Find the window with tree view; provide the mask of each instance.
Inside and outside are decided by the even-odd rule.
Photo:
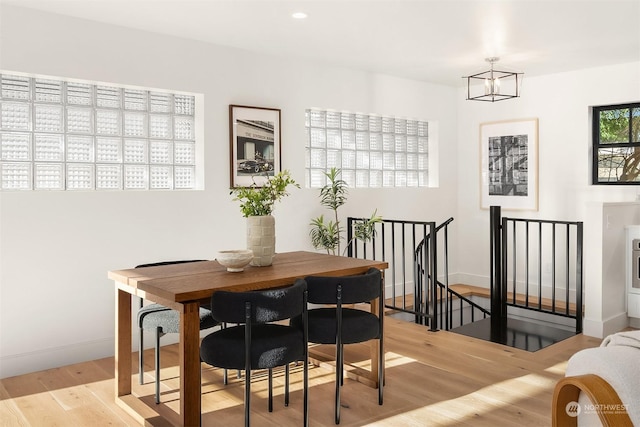
[[[640,185],[640,103],[593,107],[593,184],[625,184]]]

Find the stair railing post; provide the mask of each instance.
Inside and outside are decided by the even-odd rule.
[[[583,280],[583,223],[578,221],[577,225],[576,264],[576,334],[582,333],[583,327],[583,291],[584,287]]]
[[[506,307],[504,297],[502,256],[502,236],[501,223],[501,206],[490,206],[490,280],[491,332],[492,338],[499,338],[506,329]]]
[[[443,238],[444,250],[443,258],[444,266],[444,296],[445,326],[445,330],[451,330],[451,323],[449,320],[450,312],[449,303],[450,299],[449,290],[449,281],[448,276],[449,272],[448,267],[448,225],[445,225],[444,230],[444,240]]]
[[[437,239],[435,222],[430,222],[429,227],[430,231],[429,236],[429,240],[430,274],[429,283],[431,287],[432,319],[430,323],[430,331],[438,331],[438,288],[437,265]]]

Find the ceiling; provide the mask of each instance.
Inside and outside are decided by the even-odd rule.
[[[460,77],[488,69],[485,57],[501,57],[496,69],[524,72],[526,77],[629,62],[640,61],[640,0],[515,0],[505,1],[455,0],[182,0],[0,0],[0,4],[25,7],[133,28],[287,57],[310,59],[335,65],[453,86],[463,85],[464,80]],[[302,20],[292,19],[291,13],[304,11],[309,16]]]

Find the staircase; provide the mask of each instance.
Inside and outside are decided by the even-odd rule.
[[[576,222],[506,218],[501,218],[499,208],[491,207],[491,257],[492,285],[490,289],[459,284],[453,285],[448,284],[448,229],[453,217],[438,225],[433,221],[382,220],[376,227],[376,237],[369,243],[351,240],[353,227],[363,218],[348,218],[349,256],[386,261],[390,267],[385,273],[387,315],[428,326],[431,331],[447,330],[533,351],[581,332],[582,320],[582,223]]]
[[[439,225],[432,221],[415,221],[384,219],[376,227],[376,236],[369,243],[352,240],[352,232],[357,222],[366,219],[349,217],[347,221],[348,239],[351,243],[348,249],[348,256],[385,261],[389,263],[389,268],[385,273],[387,315],[428,326],[433,332],[442,329],[446,330],[477,320],[487,318],[490,314],[488,309],[473,300],[474,296],[468,291],[473,288],[460,285],[448,286],[448,227],[454,219],[450,218]],[[442,280],[434,280],[439,274],[442,270]]]

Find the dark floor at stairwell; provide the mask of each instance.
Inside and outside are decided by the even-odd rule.
[[[508,318],[506,329],[501,333],[492,333],[491,326],[491,319],[487,318],[452,329],[451,331],[460,334],[485,340],[532,352],[534,352],[575,335],[575,331],[569,331],[555,327],[518,319]]]

